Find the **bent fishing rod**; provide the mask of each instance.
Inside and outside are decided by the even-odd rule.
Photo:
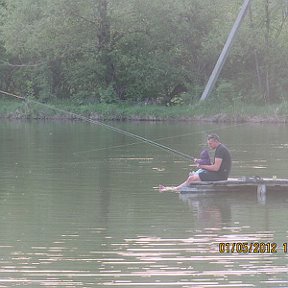
[[[163,150],[171,152],[185,159],[192,160],[195,158],[190,155],[186,154],[174,149],[141,136],[127,131],[122,129],[117,128],[113,126],[107,124],[101,121],[89,118],[79,114],[62,109],[58,108],[54,106],[43,103],[17,95],[7,92],[0,90],[0,93],[5,94],[3,95],[14,97],[18,99],[22,100],[39,105],[62,113],[67,114],[73,117],[89,123],[101,126],[111,130],[118,133],[138,140],[142,142],[147,143],[151,145],[159,148]]]

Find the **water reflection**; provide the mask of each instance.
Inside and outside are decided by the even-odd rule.
[[[166,152],[143,144],[135,145],[128,139],[101,128],[81,123],[32,123],[0,123],[1,143],[0,234],[1,268],[0,287],[135,287],[183,287],[187,288],[230,287],[288,287],[286,256],[283,245],[288,239],[286,220],[288,204],[288,194],[280,191],[265,194],[264,198],[254,193],[220,193],[193,194],[157,193],[151,188],[160,183],[177,183],[183,180],[188,172],[189,163]],[[189,123],[115,123],[122,128],[150,139],[165,138],[165,145],[192,155],[198,153],[206,137],[206,131],[221,131],[221,136],[233,152],[234,165],[232,173],[236,176],[255,175],[270,177],[272,172],[280,178],[286,178],[286,142],[288,130],[284,126],[271,127],[266,126],[232,127],[215,124],[198,125]],[[277,243],[278,253],[219,253],[219,243],[245,243]]]
[[[287,265],[280,260],[286,257],[281,242],[277,243],[278,253],[219,253],[219,243],[241,243],[245,242],[252,243],[271,243],[276,241],[273,229],[275,223],[271,223],[271,227],[267,227],[267,222],[259,223],[273,211],[281,207],[286,209],[285,204],[288,200],[288,196],[280,192],[275,194],[268,194],[266,204],[258,203],[257,193],[234,194],[220,193],[216,195],[210,194],[204,195],[182,194],[179,198],[187,204],[198,224],[193,226],[193,236],[172,238],[144,236],[135,238],[126,238],[124,243],[113,244],[112,251],[108,249],[106,257],[102,258],[103,271],[108,272],[100,275],[103,286],[140,287],[227,287],[285,287],[288,283],[286,277]],[[237,212],[247,213],[247,209],[260,205],[263,215],[254,218],[258,224],[251,222],[241,225],[240,220],[244,218],[237,216]],[[256,232],[251,233],[252,227],[257,227]],[[113,281],[106,279],[113,276]],[[254,215],[247,215],[248,219]]]
[[[260,284],[275,283],[274,277],[282,277],[286,274],[285,265],[281,265],[277,267],[271,265],[276,256],[271,254],[269,255],[241,254],[232,254],[228,255],[220,254],[217,246],[222,242],[232,241],[226,235],[219,236],[216,231],[208,233],[198,234],[191,238],[170,239],[153,237],[141,237],[134,239],[126,239],[124,244],[119,244],[117,249],[111,256],[111,251],[102,259],[104,267],[103,270],[109,272],[100,274],[102,285],[140,287],[138,286],[155,287],[159,286],[168,287],[255,287],[258,279]],[[271,234],[259,233],[255,235],[249,234],[239,234],[237,239],[233,241],[243,241],[244,237],[248,241],[256,241],[261,238],[264,241],[271,241]],[[263,274],[273,275],[271,280],[260,281]],[[114,281],[105,280],[113,275]],[[117,266],[122,269],[117,270]]]
[[[230,223],[231,219],[231,208],[229,204],[228,206],[227,200],[223,197],[221,197],[221,202],[216,199],[208,195],[202,195],[199,193],[183,193],[185,194],[179,193],[179,197],[183,202],[187,203],[189,207],[193,212],[196,217],[199,227],[220,228],[222,227],[223,223]]]
[[[267,191],[264,193],[259,193],[256,191],[246,190],[234,192],[230,191],[222,192],[219,191],[215,192],[207,191],[193,192],[191,193],[187,192],[179,194],[179,199],[186,203],[191,210],[196,215],[199,222],[203,222],[203,227],[210,227],[209,219],[213,221],[215,225],[220,227],[224,223],[230,223],[234,208],[241,209],[241,205],[244,211],[249,206],[263,208],[268,211],[271,208],[279,207],[279,210],[283,204],[285,208],[288,203],[288,192],[284,190],[279,189],[277,190]]]

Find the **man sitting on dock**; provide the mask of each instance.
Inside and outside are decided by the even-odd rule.
[[[159,187],[159,191],[161,192],[173,190],[180,191],[184,187],[189,185],[196,181],[216,181],[227,180],[230,172],[232,163],[231,159],[231,155],[229,151],[226,146],[221,143],[218,135],[214,134],[210,134],[207,138],[208,145],[211,149],[215,150],[214,160],[213,164],[209,165],[204,165],[198,164],[197,167],[202,170],[198,173],[193,173],[189,176],[185,182],[175,187],[169,187],[161,185]]]

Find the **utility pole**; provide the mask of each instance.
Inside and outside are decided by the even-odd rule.
[[[224,65],[228,55],[230,51],[236,35],[242,23],[248,9],[251,0],[244,0],[243,4],[236,20],[230,32],[222,51],[214,68],[211,74],[208,82],[202,95],[200,99],[201,101],[204,100],[209,97],[213,89],[221,71]]]

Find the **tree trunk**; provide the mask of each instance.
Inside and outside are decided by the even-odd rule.
[[[110,42],[110,22],[109,20],[107,8],[108,8],[108,1],[106,0],[99,0],[98,4],[99,18],[99,30],[98,35],[99,45],[99,49],[107,49],[108,46]]]
[[[257,78],[259,92],[263,93],[263,87],[261,77],[261,75],[259,63],[259,59],[257,51],[255,47],[253,48],[254,52],[255,66]],[[254,33],[254,29],[255,25],[254,24],[252,12],[251,7],[250,5],[249,10],[250,25],[252,32],[253,33]]]
[[[271,22],[270,15],[270,10],[269,8],[270,0],[266,0],[265,3],[266,24],[265,39],[266,56],[265,59],[265,78],[266,76],[265,83],[266,87],[265,88],[265,101],[270,102],[271,98],[270,83],[270,67],[269,63],[270,49],[270,20]]]
[[[105,67],[104,75],[105,87],[106,89],[113,84],[114,76],[114,67],[113,62],[111,58],[110,52],[111,48],[110,46],[111,42],[111,35],[110,31],[111,29],[111,25],[108,14],[108,0],[98,0],[98,7],[97,5],[99,18],[98,20],[99,24],[98,35],[98,48],[101,56],[101,60],[103,64]]]

